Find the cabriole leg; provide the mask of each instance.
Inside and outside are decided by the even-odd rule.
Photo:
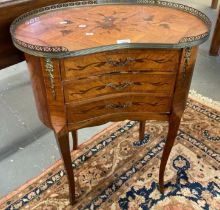
[[[146,121],[140,121],[139,126],[140,126],[139,129],[139,140],[143,140],[144,138],[145,129],[145,125]]]
[[[78,139],[77,130],[72,130],[74,131],[71,131],[73,142],[73,150],[77,150],[78,146]]]
[[[164,174],[167,162],[172,148],[179,128],[181,118],[174,114],[173,113],[170,117],[169,122],[169,128],[166,142],[164,148],[161,160],[160,168],[159,173],[159,189],[162,194],[164,191]]]
[[[68,133],[65,134],[61,136],[55,134],[58,146],[63,160],[67,175],[67,176],[69,183],[69,195],[70,203],[72,206],[75,202],[75,188],[74,175],[71,161],[70,150],[69,141],[69,137]]]

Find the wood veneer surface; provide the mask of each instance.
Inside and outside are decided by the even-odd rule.
[[[111,5],[87,6],[58,10],[45,13],[19,24],[15,30],[14,38],[30,44],[30,45],[17,41],[25,48],[36,50],[33,45],[37,45],[40,52],[55,46],[62,46],[71,51],[86,49],[88,55],[73,56],[74,52],[67,57],[40,58],[34,59],[29,58],[29,68],[41,67],[42,74],[31,75],[34,83],[39,79],[43,80],[40,90],[35,83],[32,88],[36,91],[45,90],[48,110],[50,117],[49,121],[57,140],[68,176],[70,193],[70,202],[73,206],[76,201],[74,179],[71,161],[68,134],[69,130],[73,132],[74,144],[76,140],[76,130],[84,127],[96,125],[110,121],[115,121],[128,119],[141,121],[140,128],[140,138],[143,140],[145,120],[169,120],[168,134],[165,144],[159,172],[159,188],[162,194],[164,190],[164,173],[168,158],[177,135],[180,122],[186,103],[193,71],[196,59],[197,47],[189,44],[178,49],[171,49],[185,37],[195,37],[190,40],[199,40],[201,34],[208,34],[208,26],[200,19],[183,11],[163,7],[144,5],[122,5]],[[123,49],[107,50],[106,45],[118,44],[117,40],[128,40],[133,43],[151,43],[147,50],[140,45],[135,45],[134,49]],[[153,49],[156,43],[165,44],[166,49]],[[105,52],[91,50],[87,49],[105,46]],[[40,104],[44,102],[39,94],[35,94]],[[194,42],[197,46],[200,42]]]
[[[78,57],[79,56],[63,59],[63,67],[62,76],[64,80],[72,78],[78,78],[87,77],[93,75],[98,75],[106,73],[117,72],[123,72],[121,71],[130,72],[128,71],[137,72],[162,72],[174,72],[177,70],[179,62],[180,51],[175,49],[165,49],[161,50],[157,49],[125,49],[121,50],[115,50],[92,54]]]
[[[185,37],[196,36],[204,33],[208,31],[206,24],[199,18],[188,13],[172,8],[144,5],[97,5],[95,6],[88,6],[81,8],[71,8],[52,11],[39,15],[32,19],[24,22],[17,27],[15,31],[15,38],[16,38],[24,42],[42,46],[61,46],[65,47],[70,51],[74,51],[89,48],[93,48],[108,45],[117,44],[118,40],[128,40],[132,43],[152,43],[175,44]]]

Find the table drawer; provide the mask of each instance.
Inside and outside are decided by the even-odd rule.
[[[149,94],[148,95],[144,94],[132,94],[129,93],[125,94],[118,94],[112,97],[102,97],[102,99],[96,100],[90,100],[90,102],[85,103],[81,103],[67,104],[66,107],[68,123],[74,123],[80,121],[114,113],[118,113],[120,116],[120,113],[139,113],[143,112],[148,113],[154,112],[161,113],[169,113],[170,109],[171,97],[156,96]]]
[[[176,74],[154,74],[128,73],[124,74],[120,73],[120,74],[105,75],[99,76],[92,76],[87,79],[76,80],[66,81],[64,83],[64,89],[65,101],[67,102],[83,100],[101,96],[108,94],[113,94],[126,92],[153,93],[163,93],[168,96],[172,94],[174,86]]]
[[[130,49],[128,50],[121,50],[106,52],[99,53],[77,57],[67,58],[63,60],[63,67],[62,76],[64,80],[72,78],[79,78],[86,77],[90,75],[99,75],[105,73],[115,72],[119,72],[140,71],[144,72],[155,71],[167,71],[173,72],[177,70],[179,61],[180,50],[166,50],[156,49],[136,50]]]

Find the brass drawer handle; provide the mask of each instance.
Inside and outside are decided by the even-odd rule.
[[[121,58],[119,61],[110,59],[106,60],[107,63],[115,67],[120,67],[128,65],[129,63],[138,60],[135,58],[131,58],[129,57],[123,60]]]
[[[118,83],[119,84],[110,83],[106,84],[106,87],[110,87],[118,91],[120,91],[130,86],[133,86],[135,84],[132,82],[126,81],[128,82]]]
[[[124,109],[128,108],[132,106],[132,102],[127,102],[125,103],[111,104],[106,105],[106,108],[109,109],[113,109],[117,110]]]

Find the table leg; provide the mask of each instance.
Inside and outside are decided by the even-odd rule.
[[[69,194],[70,204],[73,205],[75,201],[75,186],[74,175],[73,171],[71,158],[70,154],[69,137],[68,133],[65,134],[61,136],[60,136],[56,134],[55,135],[60,152],[63,160],[67,175],[67,176],[69,183]]]
[[[216,9],[218,4],[218,0],[212,0],[211,8]]]
[[[71,131],[73,142],[73,150],[76,150],[78,147],[78,139],[77,130],[72,130],[74,131]]]
[[[140,121],[139,125],[140,123],[139,127],[140,125],[139,130],[139,140],[143,140],[144,138],[145,129],[145,125],[146,121]]]
[[[170,117],[169,124],[169,128],[166,142],[164,148],[161,160],[160,168],[159,173],[159,189],[162,194],[164,191],[164,174],[167,162],[172,148],[179,128],[181,118],[174,114],[173,113]]]
[[[220,8],[219,10],[217,20],[214,32],[212,39],[212,41],[210,49],[210,55],[217,56],[218,54],[219,49],[220,45]]]

